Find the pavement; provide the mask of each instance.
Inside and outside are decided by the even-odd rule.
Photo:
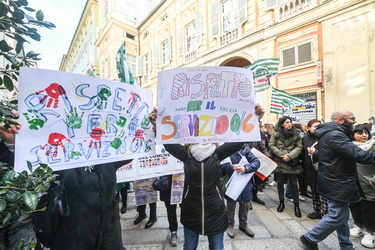
[[[256,233],[253,238],[249,237],[238,229],[238,205],[235,218],[236,222],[235,227],[236,236],[232,239],[225,232],[224,243],[225,250],[272,249],[285,249],[289,250],[306,249],[300,241],[299,237],[311,229],[319,221],[307,218],[307,214],[313,212],[312,200],[308,198],[304,201],[300,201],[300,206],[302,217],[298,219],[294,214],[294,204],[289,201],[285,201],[285,210],[281,213],[276,211],[278,204],[278,196],[276,187],[266,186],[264,191],[258,193],[258,197],[265,202],[265,206],[253,202],[253,210],[249,210],[248,221],[248,226]],[[133,223],[138,214],[136,210],[134,193],[129,193],[127,212],[121,215],[122,236],[124,244],[127,250],[179,250],[183,249],[183,228],[180,222],[180,207],[177,212],[179,225],[178,231],[179,243],[177,247],[172,247],[169,243],[170,233],[168,227],[167,213],[163,202],[157,201],[157,209],[158,221],[149,229],[144,228],[148,218],[136,226]],[[320,250],[339,249],[336,231],[322,242],[318,244]],[[208,249],[208,241],[206,236],[200,236],[198,250],[204,250]],[[351,238],[355,249],[367,249],[360,244],[360,238]],[[349,222],[351,228],[353,226],[353,222],[351,218]],[[149,216],[149,205],[146,212]]]

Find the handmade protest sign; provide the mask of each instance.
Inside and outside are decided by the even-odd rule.
[[[158,116],[156,121],[157,127],[157,142],[162,144],[177,143],[204,143],[246,141],[260,141],[260,135],[258,123],[258,118],[255,114],[255,106],[256,102],[254,88],[252,70],[232,67],[194,67],[190,68],[180,68],[158,72],[158,94],[157,98],[158,112]]]
[[[86,76],[62,72],[28,68],[21,68],[19,86],[19,102],[20,122],[23,126],[16,139],[15,166],[16,171],[28,170],[26,161],[30,161],[34,166],[40,163],[46,163],[54,170],[63,170],[78,167],[130,159],[148,154],[154,151],[153,134],[148,116],[150,112],[150,106],[152,99],[151,91],[137,86]]]

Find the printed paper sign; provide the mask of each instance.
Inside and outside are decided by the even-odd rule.
[[[258,170],[254,173],[258,176],[263,180],[267,178],[276,168],[277,167],[277,163],[275,162],[270,158],[265,155],[261,152],[255,148],[252,148],[251,151],[258,159],[260,162],[260,166]]]
[[[155,154],[134,159],[132,162],[119,168],[116,173],[118,183],[123,182],[131,181],[146,178],[157,177],[170,174],[179,173],[183,171],[183,162],[175,158],[166,151],[162,145],[155,145]]]
[[[158,104],[157,133],[157,142],[162,144],[173,143],[204,143],[246,141],[260,141],[260,135],[258,123],[258,118],[255,114],[255,105],[256,103],[253,80],[252,71],[247,69],[231,67],[196,67],[192,68],[180,68],[159,72],[158,79],[158,93],[157,100]]]
[[[22,68],[20,72],[19,91],[19,103],[20,121],[22,128],[16,139],[16,161],[15,165],[16,171],[28,170],[26,161],[30,161],[34,166],[40,163],[46,163],[54,170],[61,170],[78,167],[130,159],[148,154],[154,151],[154,136],[148,116],[150,112],[150,105],[152,101],[152,95],[150,90],[127,84],[86,76],[55,71],[27,68]]]
[[[145,179],[134,181],[134,190],[135,194],[136,206],[146,205],[145,204],[157,202],[157,193],[152,187],[152,185],[156,178],[148,178],[146,179]]]
[[[184,186],[184,182],[185,174],[183,173],[179,173],[181,174],[175,174],[172,176],[171,195],[170,204],[178,204],[182,203],[182,198]]]

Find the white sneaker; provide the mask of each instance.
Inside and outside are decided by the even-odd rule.
[[[285,197],[285,199],[291,202],[293,202],[293,199],[291,198]]]
[[[278,182],[272,181],[273,182],[269,183],[269,186],[275,186],[277,183]]]
[[[361,236],[362,234],[362,229],[359,227],[355,225],[354,226],[351,230],[350,228],[350,236],[353,237],[357,238]]]
[[[285,199],[291,202],[293,202],[293,200],[294,199],[290,198],[285,197]],[[304,198],[300,196],[299,197],[299,201],[302,202],[300,201],[305,201],[305,198]]]
[[[375,246],[375,236],[367,232],[366,233],[365,231],[364,236],[361,241],[361,244],[366,247],[370,248],[374,248]]]

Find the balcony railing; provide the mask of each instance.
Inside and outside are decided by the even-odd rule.
[[[134,19],[130,18],[126,16],[124,18],[124,22],[134,27],[137,27],[138,26],[140,22]]]
[[[235,28],[235,29],[225,32],[224,34],[220,36],[220,46],[224,46],[238,40],[240,37],[239,38],[239,33],[238,28]]]
[[[287,1],[275,8],[276,20],[279,21],[283,21],[297,15],[313,8],[317,6],[318,5],[317,0],[290,0],[288,1]]]
[[[185,53],[184,57],[185,63],[187,63],[194,60],[195,58],[196,60],[197,54],[197,50],[192,50],[192,51]]]

